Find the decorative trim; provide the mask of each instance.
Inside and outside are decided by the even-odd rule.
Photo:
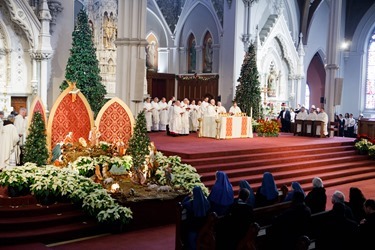
[[[31,112],[28,117],[28,125],[27,127],[29,128],[31,124],[31,122],[33,118],[36,105],[40,104],[43,110],[43,114],[42,115],[46,126],[47,124],[46,109],[40,97],[39,96],[35,96],[35,97],[31,104],[29,109]]]

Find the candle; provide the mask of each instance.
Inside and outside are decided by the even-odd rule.
[[[252,119],[252,108],[251,106],[250,116]]]

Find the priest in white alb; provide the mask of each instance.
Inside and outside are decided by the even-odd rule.
[[[324,109],[325,108],[321,108],[319,114],[317,115],[317,119],[318,121],[322,121],[322,128],[317,128],[316,134],[321,136],[322,137],[328,136],[328,130],[327,126],[328,122],[328,116]]]
[[[7,120],[4,121],[2,130],[0,134],[0,141],[1,145],[0,150],[0,169],[8,168],[12,168],[16,166],[16,162],[19,161],[20,152],[18,144],[20,137],[16,128],[13,123],[14,121],[14,117],[13,115],[9,115]]]
[[[172,110],[170,119],[169,123],[169,127],[170,135],[175,136],[176,136],[180,135],[182,128],[182,117],[183,111],[181,107],[180,101],[176,100],[173,106],[173,110]]]
[[[241,114],[241,110],[240,107],[239,108],[236,101],[233,101],[233,105],[230,107],[229,112],[230,115],[237,115]]]
[[[160,122],[159,123],[159,130],[162,131],[166,131],[166,127],[168,123],[168,109],[169,107],[165,97],[162,97],[160,103],[159,101],[159,106],[160,110],[159,113],[159,118]]]
[[[151,104],[151,98],[149,97],[147,97],[144,103],[143,108],[143,109],[145,113],[146,122],[147,132],[151,132],[152,126],[152,110],[153,108]]]
[[[159,101],[158,97],[154,97],[153,101],[151,102],[152,110],[152,131],[156,132],[159,131],[159,126],[160,118],[159,116],[160,108],[158,103]]]

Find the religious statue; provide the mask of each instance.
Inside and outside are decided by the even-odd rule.
[[[206,40],[205,55],[205,68],[204,72],[208,72],[208,73],[212,72],[212,57],[213,53],[212,44],[212,39],[210,38]]]
[[[101,135],[101,133],[100,132],[96,126],[94,126],[90,131],[88,139],[89,139],[91,147],[92,146],[98,146],[99,144],[99,139]]]
[[[153,41],[146,46],[146,65],[148,69],[154,69],[155,67],[155,61],[156,45],[155,41]]]
[[[69,132],[66,136],[63,141],[63,144],[71,144],[72,146],[73,142],[73,132]]]
[[[190,72],[195,72],[196,70],[196,47],[195,49],[196,43],[194,39],[191,44],[191,47],[189,48],[190,64]]]
[[[269,75],[267,79],[267,91],[268,97],[276,97],[277,87],[277,83],[279,79],[280,75],[280,73],[277,73],[274,62],[272,61],[270,66],[270,70]]]
[[[115,23],[115,19],[113,15],[113,13],[111,13],[109,17],[107,14],[104,16],[103,31],[103,42],[104,48],[109,49],[113,49],[113,47],[116,36],[117,29]]]
[[[69,92],[71,95],[72,93],[72,102],[75,102],[76,100],[76,96],[79,92],[81,90],[76,87],[76,82],[72,82],[67,80],[67,82],[69,86],[70,87],[68,87],[70,91]]]

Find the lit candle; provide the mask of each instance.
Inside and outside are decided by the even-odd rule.
[[[251,108],[250,116],[252,119],[252,106]]]

